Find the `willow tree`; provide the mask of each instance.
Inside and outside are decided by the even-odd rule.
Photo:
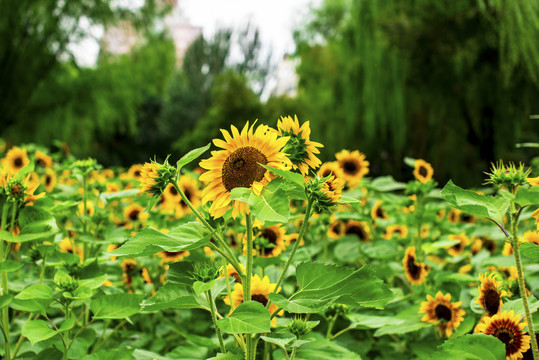
[[[418,0],[407,2],[395,0],[379,1],[375,0],[347,1],[324,1],[304,29],[296,32],[297,53],[301,61],[299,67],[299,96],[307,106],[304,116],[312,121],[313,131],[327,136],[325,142],[329,155],[343,147],[363,150],[370,159],[374,172],[398,174],[402,167],[402,156],[422,157],[434,164],[438,180],[450,175],[463,184],[477,183],[477,178],[469,178],[469,173],[479,174],[488,167],[488,163],[500,157],[521,159],[523,155],[516,152],[514,144],[520,141],[536,140],[530,115],[539,111],[533,100],[538,94],[539,66],[539,0],[496,1],[478,0]],[[458,173],[463,167],[472,171]]]

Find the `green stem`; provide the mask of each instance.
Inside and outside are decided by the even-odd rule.
[[[25,337],[21,334],[19,337],[12,355],[12,358],[16,358],[16,356],[18,352],[19,351]],[[33,315],[34,314],[30,313],[28,318],[27,322],[31,320]],[[39,316],[39,314],[37,314],[34,320],[38,318]]]
[[[246,217],[247,242],[246,251],[247,262],[246,265],[246,272],[242,282],[243,288],[243,301],[246,302],[251,300],[251,283],[253,260],[253,256],[252,252],[253,248],[253,234],[251,214],[247,214]],[[251,360],[252,354],[252,338],[251,334],[246,334],[246,345],[247,347],[246,360]]]
[[[39,284],[41,285],[43,283],[43,279],[46,265],[47,255],[46,253],[43,258],[43,259],[40,270],[40,277],[39,275],[40,280]]]
[[[326,339],[330,340],[331,338],[332,340],[332,331],[334,326],[337,319],[337,317],[336,315],[331,318],[331,319],[328,323],[328,328],[326,334]]]
[[[534,360],[539,360],[539,351],[535,334],[533,323],[533,319],[530,312],[526,292],[524,276],[518,243],[517,234],[517,216],[513,214],[510,216],[511,222],[512,236],[510,239],[512,246],[516,265],[518,274],[518,282],[520,294],[522,300],[525,313],[526,319],[528,326],[528,332],[530,335],[530,341]],[[515,206],[513,204],[512,208]]]
[[[297,348],[298,347],[294,347],[291,354],[290,359],[291,360],[295,359]]]
[[[1,318],[2,328],[5,340],[4,342],[5,352],[5,356],[6,360],[11,360],[10,338],[9,307],[4,307],[1,311]],[[3,271],[0,272],[1,284],[1,288],[0,295],[8,294],[8,279],[7,272]],[[3,206],[2,212],[1,225],[1,230],[7,231],[6,227],[7,223],[8,203],[6,202]],[[6,243],[3,239],[0,242],[0,263],[6,262]],[[16,208],[16,203],[13,203],[13,207]]]
[[[214,301],[212,297],[211,290],[207,290],[209,291],[206,291],[206,296],[207,300],[210,305],[211,315],[212,315],[212,319],[217,336],[219,341],[221,352],[224,353],[226,352],[222,335],[220,330],[218,326],[217,325],[216,310]]]
[[[94,347],[92,349],[91,353],[93,353],[99,350],[108,340],[119,328],[125,325],[126,321],[127,320],[123,320],[119,322],[108,335],[104,338]]]

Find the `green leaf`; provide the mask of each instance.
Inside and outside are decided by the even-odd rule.
[[[283,178],[297,185],[303,189],[304,187],[305,182],[305,178],[301,174],[279,169],[274,168],[266,165],[261,164],[259,165],[268,170],[274,174]]]
[[[76,321],[74,317],[73,317],[66,319],[62,324],[58,330],[59,333],[67,331],[73,328],[75,324]]]
[[[443,239],[445,240],[440,240],[430,243],[425,243],[421,244],[421,248],[428,254],[433,252],[441,248],[447,248],[457,244],[461,242],[459,240]]]
[[[539,204],[539,188],[538,186],[534,186],[527,189],[522,187],[518,189],[517,194],[516,192],[515,202],[521,206],[523,206],[534,205]]]
[[[118,191],[120,192],[106,193],[100,193],[99,198],[103,203],[106,206],[108,202],[136,196],[139,194],[139,189],[127,189],[129,190]]]
[[[53,290],[49,286],[45,285],[40,285],[36,284],[28,287],[15,296],[15,299],[25,300],[32,299],[48,299],[53,300]]]
[[[378,337],[389,334],[403,334],[416,331],[423,328],[431,325],[421,321],[423,314],[419,314],[419,304],[406,309],[395,316],[394,318],[400,320],[404,320],[399,324],[389,324],[382,327],[375,331],[374,336]]]
[[[183,309],[202,308],[192,291],[190,291],[184,286],[173,283],[169,280],[166,284],[160,287],[159,289],[151,298],[142,300],[141,311],[148,312],[170,309]]]
[[[286,349],[286,345],[296,339],[295,337],[285,338],[277,338],[273,337],[261,336],[260,338],[266,342],[277,345],[283,349]]]
[[[219,353],[215,355],[217,356],[207,359],[208,360],[242,360],[244,359],[244,355],[240,353],[236,353],[228,352],[224,354],[223,353]]]
[[[285,191],[282,187],[282,182],[274,180],[264,188],[260,196],[255,195],[250,189],[244,188],[236,188],[231,191],[231,199],[248,203],[251,214],[257,219],[263,222],[272,222],[283,223],[288,221],[289,215],[289,200]]]
[[[198,158],[210,148],[211,144],[211,142],[204,147],[197,148],[190,151],[186,154],[179,160],[178,161],[176,167],[177,165],[178,175],[179,173],[181,168],[190,163]]]
[[[536,260],[539,260],[539,245],[533,244],[535,243],[527,242],[529,243],[524,243],[520,245],[519,249],[522,256]]]
[[[295,359],[298,360],[310,360],[314,359],[319,360],[333,360],[337,359],[356,360],[361,360],[361,357],[357,354],[340,345],[335,342],[330,341],[326,339],[321,335],[317,333],[309,333],[310,340],[309,343],[306,343],[298,349]]]
[[[33,345],[37,343],[48,339],[58,334],[58,332],[50,328],[48,324],[43,320],[30,320],[25,323],[22,328],[21,334],[27,338]]]
[[[255,301],[247,301],[239,305],[232,314],[225,318],[218,321],[217,324],[221,331],[230,334],[253,334],[270,332],[270,315],[268,309],[260,303]]]
[[[135,314],[139,312],[140,304],[144,297],[143,295],[118,293],[119,294],[101,295],[92,300],[90,304],[90,308],[94,314],[94,318],[99,319],[122,319]]]
[[[378,177],[371,182],[368,186],[370,189],[381,192],[388,192],[397,190],[401,190],[406,188],[406,184],[395,181],[392,176],[381,176],[383,177]]]
[[[56,224],[56,221],[52,214],[36,206],[27,206],[22,209],[19,215],[19,224],[21,227],[21,233],[17,236],[9,236],[6,240],[19,243],[38,240],[43,240],[50,237],[58,232],[58,228]]]
[[[198,295],[212,289],[215,285],[215,281],[213,279],[212,281],[205,283],[199,281],[195,281],[193,285],[193,289],[197,295]]]
[[[413,168],[415,168],[415,163],[416,159],[414,158],[409,157],[405,157],[404,159],[404,163],[409,166]]]
[[[500,196],[488,196],[480,195],[473,191],[463,189],[457,186],[450,180],[442,190],[441,192],[442,198],[451,204],[455,208],[470,214],[488,218],[493,220],[500,224],[503,222],[503,218],[509,207],[510,200]]]
[[[515,315],[518,314],[525,316],[525,313],[522,299],[519,299],[508,301],[503,304],[500,311],[509,311],[513,310]],[[539,301],[532,295],[527,298],[530,312],[531,313],[535,312],[539,307]]]
[[[0,264],[0,271],[11,272],[15,271],[19,269],[23,266],[23,264],[17,261],[13,260],[5,260],[4,262]]]
[[[2,309],[9,305],[12,300],[14,296],[11,294],[5,294],[1,296],[0,297],[0,309]]]
[[[176,252],[195,249],[208,244],[211,236],[206,230],[203,225],[197,222],[189,222],[172,229],[169,233],[164,233],[152,227],[144,227],[141,231],[131,238],[123,245],[119,248],[106,254],[116,256],[141,256],[152,255],[158,252],[165,251]]]
[[[470,360],[494,360],[505,359],[505,344],[496,338],[497,337],[481,334],[470,334],[461,337],[449,339],[439,346],[437,351],[429,356],[429,360],[445,360],[449,359]]]
[[[352,322],[349,326],[357,329],[375,329],[380,328],[384,326],[391,326],[400,325],[406,321],[403,319],[398,319],[392,316],[380,316],[374,315],[364,314],[350,313],[352,314],[347,314],[347,318]]]

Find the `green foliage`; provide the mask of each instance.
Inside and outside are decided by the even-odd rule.
[[[135,294],[129,294],[119,293],[121,294],[100,295],[91,301],[90,308],[94,315],[94,318],[99,319],[122,319],[138,313],[143,296]]]
[[[453,358],[469,360],[481,360],[486,359],[490,360],[503,359],[505,356],[505,344],[495,337],[481,334],[474,334],[472,335],[466,335],[462,337],[449,339],[441,345],[437,351],[428,358],[430,360],[439,360]]]
[[[254,301],[247,301],[238,306],[231,315],[218,321],[217,325],[223,332],[231,334],[248,334],[265,333],[270,331],[270,315],[268,311],[261,303]]]

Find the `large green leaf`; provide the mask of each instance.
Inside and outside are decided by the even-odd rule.
[[[295,359],[300,360],[310,360],[314,359],[321,360],[333,360],[337,359],[356,360],[361,360],[361,357],[357,354],[340,345],[335,342],[327,340],[321,335],[317,333],[311,333],[305,337],[309,337],[311,341],[300,347],[297,352]]]
[[[190,151],[186,154],[179,160],[178,161],[176,167],[177,165],[178,175],[181,168],[190,163],[198,158],[210,148],[211,143],[210,143],[206,145],[206,146],[194,149]]]
[[[272,222],[283,223],[288,221],[289,215],[289,200],[286,192],[283,188],[283,182],[274,180],[264,188],[260,196],[255,195],[250,189],[244,188],[236,188],[231,191],[231,199],[248,203],[251,214],[257,219],[263,222]]]
[[[270,295],[270,300],[289,312],[302,313],[311,313],[320,312],[335,302],[353,306],[363,306],[382,307],[392,299],[393,295],[388,286],[375,276],[374,272],[368,265],[357,270],[349,268],[319,263],[305,262],[296,267],[296,276],[299,289],[288,300],[277,294]]]
[[[386,192],[405,189],[407,184],[397,182],[390,176],[384,176],[382,177],[378,177],[371,182],[368,187],[373,190],[382,192]]]
[[[503,342],[492,336],[481,334],[470,334],[461,337],[449,339],[439,346],[437,351],[430,356],[428,360],[445,360],[449,359],[470,360],[496,360],[505,359],[505,346]]]
[[[539,186],[535,186],[528,189],[524,188],[519,188],[516,194],[515,198],[515,202],[521,206],[523,206],[534,205],[539,204]]]
[[[539,245],[530,242],[528,243],[524,243],[520,245],[520,252],[522,256],[533,259],[538,260],[539,260]]]
[[[94,314],[94,318],[99,319],[122,319],[135,314],[139,312],[140,304],[144,296],[137,294],[133,294],[117,293],[119,294],[101,295],[92,300],[90,304],[90,308]]]
[[[2,230],[2,237],[6,240],[12,242],[19,242],[19,243],[38,240],[45,240],[58,232],[58,229],[55,218],[47,211],[36,206],[27,206],[20,211],[19,218],[19,224],[21,228],[21,232],[18,236],[14,236]]]
[[[141,306],[141,311],[148,312],[157,311],[167,309],[183,309],[200,308],[202,307],[197,300],[196,296],[186,287],[169,281],[164,285],[159,288],[159,289],[151,298],[143,300]]]
[[[218,321],[217,326],[224,332],[230,334],[248,334],[265,333],[270,331],[270,315],[268,309],[260,303],[255,301],[247,301],[239,305],[232,314],[225,318]]]
[[[509,311],[513,310],[515,315],[518,314],[524,316],[525,314],[523,303],[522,299],[519,299],[508,301],[503,304],[500,311]],[[527,297],[529,309],[531,313],[535,312],[539,307],[539,300],[532,295]]]
[[[392,316],[380,316],[376,315],[364,314],[350,313],[352,314],[347,314],[347,318],[352,322],[349,326],[357,329],[375,329],[380,328],[386,326],[391,326],[400,325],[406,321],[403,319],[398,319]]]
[[[123,246],[107,254],[117,256],[145,256],[154,254],[161,251],[165,251],[176,252],[195,249],[208,244],[211,234],[205,229],[203,225],[197,222],[189,222],[172,229],[169,233],[164,233],[152,227],[145,227],[138,233],[127,241]]]
[[[21,268],[23,265],[22,263],[14,260],[5,260],[4,262],[0,263],[0,271],[11,272],[15,271]]]
[[[432,325],[427,323],[421,322],[421,319],[423,315],[419,313],[419,304],[408,308],[395,316],[394,319],[403,321],[398,324],[387,324],[379,328],[375,331],[374,336],[378,337],[389,334],[402,334],[416,331],[420,329]]]
[[[474,191],[463,189],[457,186],[450,180],[442,190],[441,192],[442,198],[451,204],[455,208],[470,214],[491,219],[501,224],[504,216],[508,209],[510,204],[510,200],[501,196],[489,196],[479,195]]]
[[[24,336],[29,339],[32,344],[33,345],[37,343],[49,339],[59,333],[48,326],[49,325],[43,320],[30,320],[25,323],[22,328],[21,333]]]
[[[48,285],[42,285],[36,284],[28,287],[15,296],[15,299],[25,300],[34,299],[48,299],[53,300],[53,291]]]
[[[117,192],[107,193],[103,193],[99,195],[99,199],[103,202],[104,205],[107,205],[108,202],[125,198],[137,196],[139,193],[139,189],[127,189],[129,190],[125,190]]]

